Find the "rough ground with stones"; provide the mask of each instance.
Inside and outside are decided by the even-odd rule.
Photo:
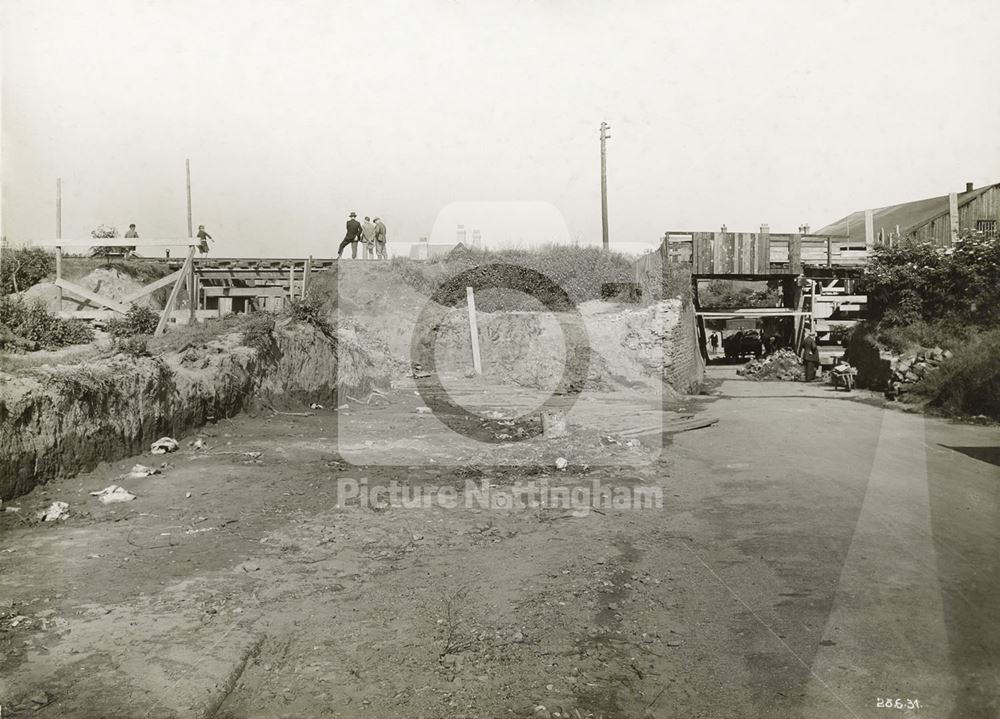
[[[663,508],[578,515],[559,509],[377,509],[337,504],[337,479],[462,486],[468,477],[502,486],[526,477],[523,469],[345,464],[335,450],[344,411],[314,410],[312,417],[266,413],[224,420],[182,440],[179,452],[163,456],[142,455],[37,489],[1,514],[0,689],[5,715],[85,717],[713,717],[992,717],[1000,714],[1000,609],[1000,513],[995,429],[950,424],[860,402],[825,386],[741,381],[727,368],[716,396],[676,408],[676,412],[719,417],[714,427],[670,436],[660,456],[645,447],[610,447],[648,459],[633,465],[545,467],[527,472],[553,483],[662,488]],[[386,403],[352,404],[348,414],[369,426],[372,445],[390,449],[402,441],[398,427],[416,417],[413,391],[398,387]],[[138,495],[133,502],[104,506],[88,494],[114,483]],[[32,515],[56,499],[70,503],[67,519],[36,524]],[[136,462],[164,468],[145,479],[119,479]],[[920,709],[881,709],[886,699],[919,702]],[[432,443],[437,430],[428,423],[423,440]]]

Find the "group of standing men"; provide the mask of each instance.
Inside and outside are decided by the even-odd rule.
[[[369,216],[364,217],[364,222],[358,222],[356,213],[351,212],[346,225],[346,234],[338,249],[337,258],[341,257],[345,248],[350,244],[352,252],[352,258],[357,260],[358,242],[363,243],[362,259],[388,259],[386,249],[386,226],[378,216],[372,220]]]

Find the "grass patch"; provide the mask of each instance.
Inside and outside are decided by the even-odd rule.
[[[591,246],[585,247],[553,245],[533,250],[506,249],[502,250],[471,250],[451,254],[445,257],[420,261],[395,256],[390,262],[391,271],[406,283],[422,294],[429,295],[460,273],[478,266],[485,278],[499,271],[489,269],[490,265],[503,264],[521,267],[539,273],[563,290],[573,303],[602,299],[604,285],[611,283],[631,283],[635,273],[632,260],[624,255]],[[538,309],[538,302],[523,294],[506,291],[484,296],[482,304],[477,300],[477,309],[484,311],[530,311]],[[557,295],[546,290],[545,283],[537,280],[533,273],[525,273],[520,278],[524,283],[526,292],[545,302],[559,302]]]
[[[0,297],[0,349],[6,347],[26,349],[52,349],[75,344],[85,344],[93,341],[94,333],[90,325],[80,321],[62,319],[46,310],[41,302],[26,302],[22,297]]]

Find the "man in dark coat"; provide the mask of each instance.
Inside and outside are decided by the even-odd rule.
[[[346,224],[346,234],[344,239],[339,245],[337,257],[339,259],[347,245],[350,244],[352,251],[352,259],[356,259],[357,255],[358,243],[361,238],[362,232],[361,224],[356,219],[356,213],[352,211]]]
[[[816,334],[811,331],[806,334],[802,344],[802,359],[805,369],[805,381],[810,382],[814,380],[820,363],[820,357],[816,340]]]

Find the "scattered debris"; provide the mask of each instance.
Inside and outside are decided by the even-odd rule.
[[[184,497],[189,499],[193,496],[191,492],[187,492]]]
[[[138,479],[162,473],[159,469],[154,468],[139,464],[135,464],[127,474],[121,476],[122,479]]]
[[[62,501],[54,501],[48,508],[37,515],[41,521],[54,521],[67,518],[69,511],[69,504]]]
[[[558,470],[565,470],[568,465],[568,460],[562,457],[556,459],[555,465]]]
[[[192,448],[197,451],[198,450],[206,449],[206,445],[203,439],[199,437],[195,441],[191,443]]]
[[[350,405],[346,403],[341,405],[336,408],[338,411],[350,409]]]
[[[177,440],[169,437],[163,437],[151,444],[151,453],[158,455],[176,451],[179,446]]]
[[[758,381],[772,380],[795,381],[804,379],[804,371],[798,356],[792,350],[781,349],[763,358],[751,360],[742,367],[737,370],[737,374]]]
[[[116,485],[111,485],[100,491],[91,492],[89,495],[98,497],[99,501],[105,505],[116,503],[126,502],[134,500],[136,496],[128,491],[124,488]]]
[[[427,414],[431,414],[432,410],[428,407],[424,406],[419,406],[415,408],[415,412],[420,415]]]
[[[312,403],[311,405],[310,403],[310,409],[316,410],[320,410],[324,409],[324,405],[316,403]]]

